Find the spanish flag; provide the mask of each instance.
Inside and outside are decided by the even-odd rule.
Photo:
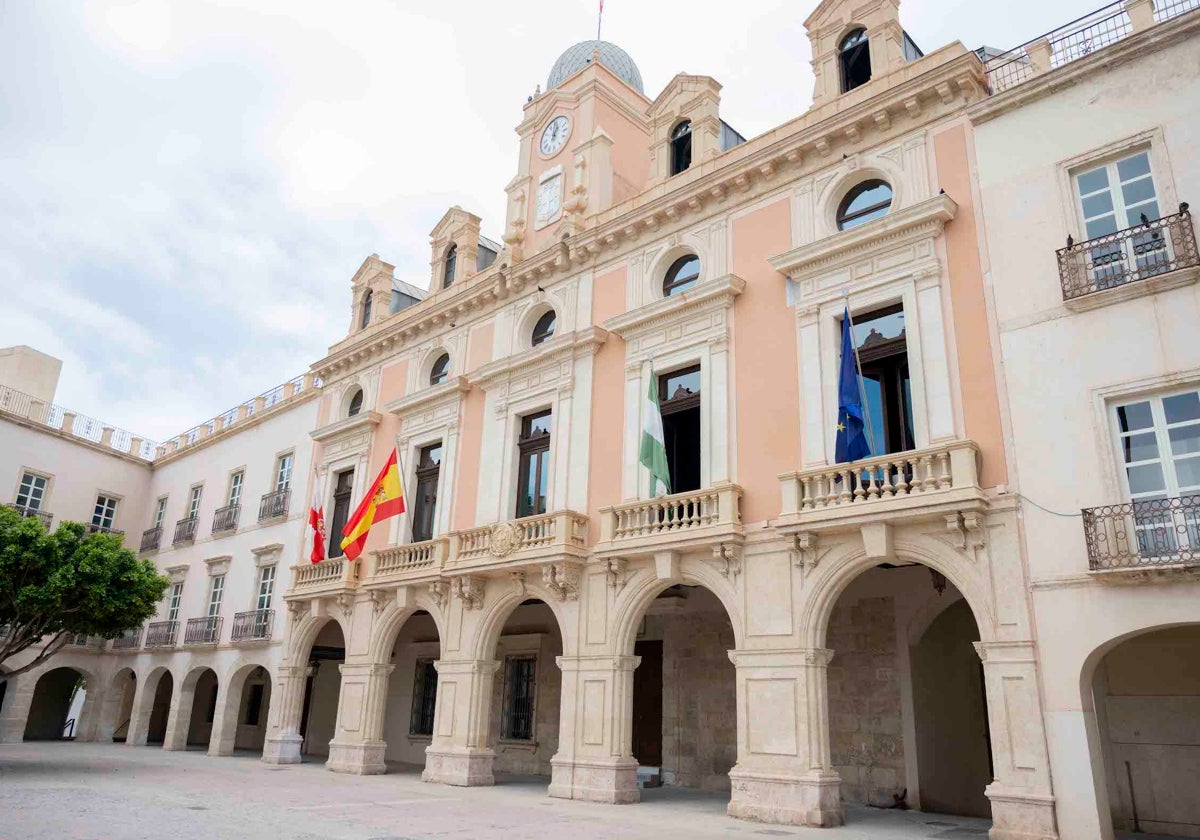
[[[405,512],[405,501],[398,463],[398,452],[394,448],[382,470],[343,529],[341,547],[348,560],[354,560],[361,554],[370,529],[375,522]]]

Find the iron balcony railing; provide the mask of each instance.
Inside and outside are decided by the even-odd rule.
[[[125,650],[138,648],[141,644],[142,628],[138,627],[113,640],[112,647],[115,650]]]
[[[177,544],[194,541],[197,529],[198,521],[198,516],[177,521],[173,540],[173,544]]]
[[[100,533],[111,534],[123,538],[125,531],[106,526],[95,524],[90,524],[85,527],[88,534]]]
[[[157,550],[160,546],[163,529],[159,526],[144,531],[141,538],[140,551],[144,551]]]
[[[9,503],[5,505],[7,507],[18,512],[22,516],[28,518],[37,518],[41,520],[43,527],[49,530],[54,515],[36,508]]]
[[[214,645],[219,642],[221,633],[222,619],[219,615],[188,619],[186,626],[184,640],[184,645]]]
[[[215,511],[212,529],[213,533],[220,533],[236,530],[240,513],[240,504],[231,504]]]
[[[1200,563],[1200,494],[1178,498],[1146,500],[1082,510],[1084,532],[1089,556],[1089,567],[1093,570],[1152,567],[1156,566]]]
[[[149,648],[158,647],[170,647],[175,645],[178,628],[178,621],[160,621],[147,624],[145,645]]]
[[[283,488],[263,495],[260,503],[259,520],[263,520],[286,516],[288,512],[290,497],[290,488]]]
[[[266,609],[235,613],[231,638],[235,642],[270,640],[274,618],[274,610]]]
[[[1200,256],[1188,204],[1184,203],[1177,214],[1146,221],[1139,225],[1079,243],[1070,243],[1056,252],[1064,301],[1070,300],[1104,290],[1155,277],[1180,269],[1200,266]]]

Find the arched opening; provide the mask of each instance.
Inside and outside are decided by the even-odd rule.
[[[445,381],[449,377],[450,358],[447,353],[442,353],[435,361],[431,368],[429,379],[429,384],[432,386],[440,384]]]
[[[839,60],[841,71],[842,91],[847,92],[869,81],[871,77],[871,67],[869,43],[865,29],[859,28],[847,34],[839,46]]]
[[[103,717],[103,732],[110,733],[113,742],[125,742],[129,736],[129,729],[132,719],[138,679],[132,669],[124,668],[114,675],[110,683],[110,690],[104,704]]]
[[[170,672],[163,670],[156,683],[152,680],[148,681],[147,690],[153,685],[152,704],[150,709],[146,743],[152,745],[162,745],[165,740],[173,690],[173,678]]]
[[[362,388],[356,388],[349,401],[347,408],[347,417],[352,417],[356,416],[361,412],[364,399]]]
[[[240,752],[262,755],[267,729],[267,719],[271,698],[271,681],[269,672],[261,665],[245,665],[231,676],[224,699],[216,715],[217,724],[208,751],[210,755],[229,755]]]
[[[1200,775],[1200,623],[1152,630],[1121,642],[1106,653],[1096,666],[1091,683],[1100,755],[1092,758],[1102,762],[1111,822],[1116,832],[1131,832],[1130,836],[1164,835],[1200,838],[1200,800],[1197,796],[1195,781]]]
[[[556,313],[552,309],[542,314],[534,326],[531,337],[531,342],[532,346],[537,346],[553,337],[555,331],[556,321]]]
[[[692,158],[692,127],[689,120],[684,120],[675,126],[670,135],[671,159],[671,176],[678,174],[689,168]]]
[[[685,254],[674,261],[670,266],[664,276],[662,287],[663,297],[669,297],[687,291],[695,286],[699,280],[700,268],[700,258],[694,254]]]
[[[912,809],[964,817],[990,818],[990,804],[983,792],[993,778],[983,668],[973,644],[982,638],[972,610],[956,587],[938,572],[922,564],[898,561],[873,567],[852,580],[840,594],[829,614],[824,646],[834,651],[827,673],[829,737],[832,764],[839,775],[847,825],[864,816],[862,807]]]
[[[361,310],[360,329],[367,327],[370,323],[372,311],[373,291],[368,289],[364,295]]]
[[[456,273],[457,253],[457,248],[456,244],[451,244],[445,253],[444,264],[443,288],[447,288],[454,282]]]
[[[384,715],[383,736],[386,742],[385,761],[399,765],[407,771],[420,772],[425,766],[425,750],[432,742],[435,720],[438,676],[435,664],[441,656],[440,636],[434,618],[426,610],[417,610],[398,627],[390,651],[390,663],[394,666],[389,679]]]
[[[885,216],[889,212],[893,198],[893,190],[887,182],[879,179],[870,179],[856,185],[848,191],[839,204],[836,216],[836,225],[838,230],[847,230]]]
[[[216,711],[219,684],[216,673],[211,668],[202,668],[199,673],[193,672],[185,681],[185,687],[191,683],[191,707],[185,744],[190,747],[208,747],[211,740]]]
[[[301,756],[327,758],[329,753],[329,744],[335,733],[341,681],[340,666],[345,661],[345,643],[342,628],[336,620],[328,620],[316,635],[308,655],[305,690],[301,713],[300,732],[302,737]]]
[[[69,740],[74,738],[84,694],[87,686],[84,674],[71,667],[58,667],[45,672],[36,683],[24,731],[24,741],[48,740]]]

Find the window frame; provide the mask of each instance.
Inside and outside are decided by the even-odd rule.
[[[167,621],[173,622],[177,622],[182,602],[182,597],[184,585],[184,581],[176,581],[172,583],[168,598]]]
[[[189,487],[189,496],[186,510],[188,514],[186,520],[198,519],[202,502],[203,484],[196,484]]]
[[[1163,400],[1187,394],[1196,394],[1200,400],[1200,385],[1124,396],[1111,400],[1107,406],[1106,417],[1121,495],[1126,502],[1135,502],[1159,498],[1178,498],[1200,494],[1200,483],[1185,490],[1180,488],[1175,462],[1176,458],[1172,453],[1169,433],[1171,429],[1199,425],[1200,420],[1181,421],[1171,424],[1166,421]],[[1128,435],[1154,433],[1157,457],[1154,461],[1144,460],[1125,462],[1123,454],[1122,439],[1127,436],[1120,431],[1119,409],[1144,402],[1150,405],[1152,423],[1149,427],[1132,431]],[[1127,468],[1131,466],[1142,466],[1157,462],[1163,479],[1163,490],[1134,494],[1130,487]],[[1183,458],[1200,460],[1200,454],[1186,453]]]
[[[537,743],[537,715],[539,656],[537,652],[515,652],[504,655],[504,683],[502,691],[500,741],[520,743]],[[513,734],[515,687],[513,680],[512,666],[518,663],[530,663],[530,671],[525,680],[526,686],[530,689],[528,695],[528,708],[529,731],[528,738]]]
[[[274,492],[278,492],[290,490],[293,471],[295,463],[295,450],[289,450],[289,451],[281,453],[276,456],[276,460],[274,473],[275,477],[274,488]]]
[[[156,505],[152,520],[153,524],[152,528],[162,528],[165,521],[165,516],[169,501],[169,495],[164,495],[156,498]]]
[[[836,209],[834,223],[836,232],[852,230],[885,217],[891,213],[891,209],[895,201],[895,190],[891,183],[881,178],[870,178],[858,182],[846,190]],[[850,204],[860,195],[879,186],[887,187],[889,194],[886,202],[876,202],[851,214],[847,212]],[[859,221],[858,220],[881,209],[885,210],[884,215]]]
[[[373,290],[367,289],[363,297],[360,309],[361,314],[360,317],[359,330],[364,329],[370,325],[373,302]]]
[[[244,487],[245,475],[245,468],[240,468],[230,472],[226,501],[227,506],[232,506],[239,505]]]
[[[555,309],[549,309],[539,316],[532,329],[530,340],[531,346],[535,347],[548,341],[554,337],[557,323],[557,315]],[[551,319],[547,329],[543,325],[548,317]]]
[[[442,288],[448,288],[455,282],[457,270],[457,244],[452,241],[443,253]]]
[[[49,495],[52,479],[49,475],[38,471],[22,467],[18,475],[17,489],[14,495],[14,504],[27,510],[38,512],[43,511]],[[20,501],[26,477],[43,482],[39,490],[40,494],[37,498],[37,505],[27,504],[33,498],[28,492],[26,496],[26,504],[22,505]],[[31,481],[30,492],[34,489]]]
[[[255,597],[255,611],[262,611],[271,609],[277,575],[277,564],[268,564],[260,567],[257,581]]]
[[[433,538],[437,532],[437,509],[438,493],[441,476],[441,465],[445,457],[446,448],[442,440],[418,447],[415,457],[413,511],[411,521],[411,542],[422,542]],[[437,464],[424,467],[424,456],[435,449],[441,449],[441,455]],[[426,514],[422,488],[426,485],[432,485],[432,500],[428,505],[428,510]],[[418,526],[422,524],[423,519],[427,520],[428,534],[418,530]]]
[[[900,448],[893,451],[874,451],[876,441],[869,440],[873,456],[894,455],[917,450],[915,412],[912,402],[912,370],[908,344],[909,336],[908,330],[909,316],[902,301],[870,308],[857,315],[852,314],[853,327],[856,329],[874,320],[899,313],[904,316],[903,338],[899,337],[885,339],[872,347],[864,349],[860,344],[856,344],[857,356],[856,365],[861,365],[860,376],[866,379],[865,370],[869,364],[895,366],[897,375],[902,370],[908,381],[908,397],[906,401],[901,381],[891,381],[892,389],[880,378],[881,403],[880,416],[885,425],[881,432],[884,450],[890,450],[889,433],[896,435],[900,441]],[[898,400],[900,428],[893,430],[887,409],[889,398]],[[871,428],[864,428],[864,433],[869,437]],[[889,361],[900,357],[902,361]],[[902,344],[903,350],[898,349]]]
[[[866,84],[872,80],[872,75],[870,48],[870,40],[865,27],[859,26],[845,34],[838,43],[838,58],[839,78],[841,93],[845,94]],[[847,53],[856,49],[855,60],[865,60],[867,69],[866,78],[854,84],[850,84],[848,58]],[[857,53],[865,50],[866,54],[865,59],[858,59]],[[859,36],[853,43],[849,43],[855,36]]]
[[[348,521],[351,513],[350,503],[353,499],[354,485],[357,467],[348,467],[331,473],[330,480],[331,505],[329,509],[330,513],[328,521],[330,526],[328,532],[331,536],[327,543],[326,550],[327,559],[339,558],[344,556],[344,552],[341,546],[341,540],[336,536],[346,523],[337,524],[337,506],[340,496],[344,496],[346,501],[346,521]],[[338,491],[339,481],[343,475],[348,475],[347,488],[342,491]]]
[[[517,441],[517,491],[515,501],[516,518],[541,515],[549,512],[551,505],[550,491],[553,483],[551,452],[551,444],[555,426],[553,408],[546,408],[521,415]],[[522,512],[522,502],[524,491],[530,479],[530,471],[537,465],[536,489],[542,491],[533,495],[530,510]],[[549,430],[542,434],[533,435],[532,430],[533,421],[550,416]],[[539,498],[544,499],[543,510],[537,510]],[[542,487],[543,464],[546,482]]]
[[[689,169],[693,161],[693,134],[692,121],[688,119],[683,119],[673,126],[668,136],[668,141],[670,157],[669,164],[669,177],[673,177]]]
[[[670,298],[694,289],[700,283],[703,264],[699,256],[694,253],[687,253],[678,257],[671,262],[663,276],[661,291],[663,298]],[[695,275],[682,280],[678,279],[685,268],[695,262]]]
[[[102,491],[97,493],[92,516],[91,526],[105,530],[112,530],[115,522],[116,513],[119,506],[120,498]],[[111,503],[111,505],[101,503],[107,503]]]
[[[433,387],[442,384],[449,379],[451,363],[450,356],[448,352],[443,351],[434,361],[430,368],[428,378],[428,386]],[[439,375],[439,368],[442,364],[444,359],[444,365]]]
[[[209,576],[209,588],[208,597],[206,603],[206,610],[205,617],[210,619],[220,616],[224,594],[226,573],[218,573]]]
[[[363,388],[357,387],[347,403],[346,414],[347,419],[354,417],[360,414],[362,410],[365,397]]]

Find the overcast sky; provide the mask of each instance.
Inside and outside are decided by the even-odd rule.
[[[397,0],[94,2],[0,0],[0,346],[25,343],[65,361],[56,402],[160,441],[304,371],[347,331],[350,277],[371,251],[397,266],[397,276],[423,287],[428,284],[429,232],[448,206],[458,204],[484,217],[484,233],[498,239],[503,231],[504,187],[516,171],[516,124],[523,104],[566,46],[594,36],[596,0],[408,3]],[[607,0],[603,36],[631,53],[652,99],[677,71],[710,75],[723,84],[721,116],[749,138],[804,111],[811,99],[810,54],[802,23],[817,1]],[[902,23],[926,52],[951,41],[1008,48],[1092,10],[1099,0],[902,0]]]

